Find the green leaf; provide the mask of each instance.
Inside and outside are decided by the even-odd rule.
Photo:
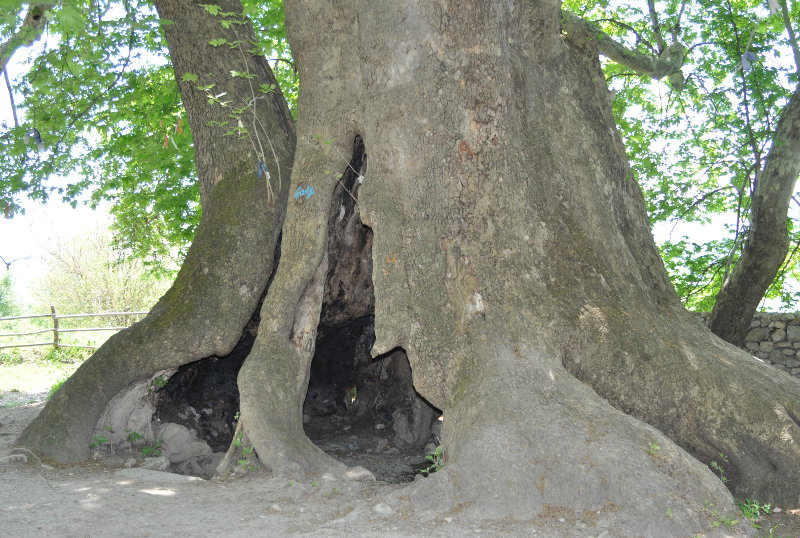
[[[75,6],[65,2],[61,7],[61,9],[55,11],[52,16],[59,24],[63,32],[72,34],[80,32],[86,25],[86,21],[80,10]]]
[[[231,70],[230,73],[232,77],[237,78],[252,79],[256,78],[256,75],[252,73],[233,70]]]
[[[221,11],[221,7],[219,5],[211,4],[200,4],[200,8],[201,6],[209,15],[214,16],[218,15]]]
[[[198,81],[198,77],[196,74],[190,73],[187,72],[182,75],[181,81],[184,82],[196,82]]]
[[[224,45],[228,43],[228,40],[225,38],[216,38],[211,40],[210,41],[209,39],[208,44],[214,47],[218,47]]]

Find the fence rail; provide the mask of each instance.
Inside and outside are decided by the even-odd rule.
[[[80,328],[60,328],[59,321],[65,319],[117,316],[141,316],[149,313],[145,311],[112,312],[58,315],[55,306],[51,306],[51,313],[47,314],[18,316],[0,317],[0,322],[28,319],[43,318],[52,318],[53,327],[29,332],[9,333],[0,333],[0,337],[16,337],[47,333],[53,333],[53,341],[49,342],[0,345],[0,349],[43,346],[66,347],[94,349],[96,346],[90,346],[61,343],[59,335],[63,333],[108,331],[118,331],[127,328],[127,326]]]

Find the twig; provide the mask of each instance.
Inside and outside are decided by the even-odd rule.
[[[19,124],[15,105],[12,87],[10,82],[7,68],[3,70],[4,76],[9,96],[10,103],[15,127],[19,127]]]

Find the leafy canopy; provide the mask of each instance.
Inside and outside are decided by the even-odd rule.
[[[629,67],[606,61],[603,68],[610,87],[617,91],[612,105],[636,179],[643,188],[652,225],[668,230],[680,221],[706,225],[723,220],[727,221],[725,235],[711,239],[668,236],[659,248],[679,296],[690,309],[711,310],[716,294],[738,260],[747,237],[754,184],[762,171],[779,115],[798,85],[798,45],[791,35],[800,18],[800,4],[779,0],[703,0],[696,2],[670,0],[653,3],[663,33],[676,33],[687,48],[683,70],[685,81],[680,91],[634,73]],[[646,2],[589,2],[570,0],[564,6],[598,23],[605,32],[641,53],[656,54],[658,40]],[[766,297],[779,300],[785,309],[797,302],[798,292],[784,286],[787,280],[799,277],[797,253],[800,235],[795,222],[789,222],[792,250]]]
[[[8,217],[20,210],[22,197],[43,200],[55,195],[74,205],[87,198],[92,206],[108,199],[113,214],[116,245],[160,268],[169,260],[181,260],[194,234],[200,215],[198,188],[194,170],[191,134],[170,63],[161,27],[170,21],[160,21],[151,5],[143,0],[108,1],[70,0],[48,10],[45,34],[31,47],[18,50],[10,67],[17,120],[4,117],[0,121],[0,210]],[[252,45],[270,59],[281,87],[291,104],[296,101],[297,81],[284,33],[282,1],[250,3],[245,8],[262,40]],[[6,42],[22,28],[27,7],[15,0],[0,21],[0,43]]]

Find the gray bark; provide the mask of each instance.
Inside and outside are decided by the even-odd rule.
[[[800,171],[800,89],[797,89],[782,112],[763,171],[757,179],[751,205],[750,227],[746,243],[738,262],[718,293],[709,322],[710,329],[721,338],[740,347],[744,347],[747,332],[756,309],[775,278],[788,253],[789,243],[787,226],[788,208]]]
[[[709,528],[708,502],[723,514],[735,515],[731,496],[703,464],[723,451],[731,460],[730,474],[737,494],[793,503],[800,493],[798,406],[800,385],[714,337],[680,307],[649,232],[642,195],[631,176],[611,114],[595,50],[562,38],[558,3],[447,1],[427,4],[348,0],[320,3],[297,0],[287,3],[287,27],[302,79],[294,187],[313,187],[315,196],[290,202],[284,232],[282,262],[262,311],[262,325],[254,348],[239,374],[242,424],[267,470],[295,475],[336,466],[302,434],[301,413],[328,263],[325,229],[334,189],[355,134],[363,136],[370,165],[358,195],[362,221],[372,229],[376,327],[375,356],[400,346],[408,353],[417,392],[444,412],[445,469],[412,487],[413,498],[427,509],[457,509],[466,516],[531,518],[552,506],[595,511],[626,525],[628,534],[688,535]],[[661,447],[657,457],[647,453],[652,442]]]
[[[278,169],[286,179],[290,176],[295,141],[291,115],[278,89],[255,108],[256,118],[270,134],[277,159],[270,154],[266,163],[272,177],[277,202],[269,203],[266,179],[257,177],[257,158],[248,139],[225,135],[226,128],[209,125],[208,120],[225,118],[228,112],[209,106],[192,84],[180,83],[197,153],[197,170],[203,189],[203,216],[195,239],[173,286],[143,321],[113,336],[67,380],[17,442],[62,463],[87,459],[92,433],[108,402],[122,390],[161,371],[212,355],[224,356],[234,347],[256,308],[269,279],[288,194],[288,180],[277,186]],[[255,84],[275,82],[265,58],[242,55],[239,50],[223,46],[212,50],[207,41],[213,37],[253,39],[249,26],[237,27],[238,36],[221,28],[219,21],[188,0],[156,0],[160,15],[176,23],[167,26],[167,39],[179,82],[186,71],[211,75],[218,82],[217,91],[226,91],[231,95],[249,96],[250,84],[245,78],[230,78],[230,69],[245,70],[243,57],[257,77]],[[241,5],[235,0],[219,2],[224,11],[241,12]],[[254,119],[246,114],[242,120],[249,125]]]

